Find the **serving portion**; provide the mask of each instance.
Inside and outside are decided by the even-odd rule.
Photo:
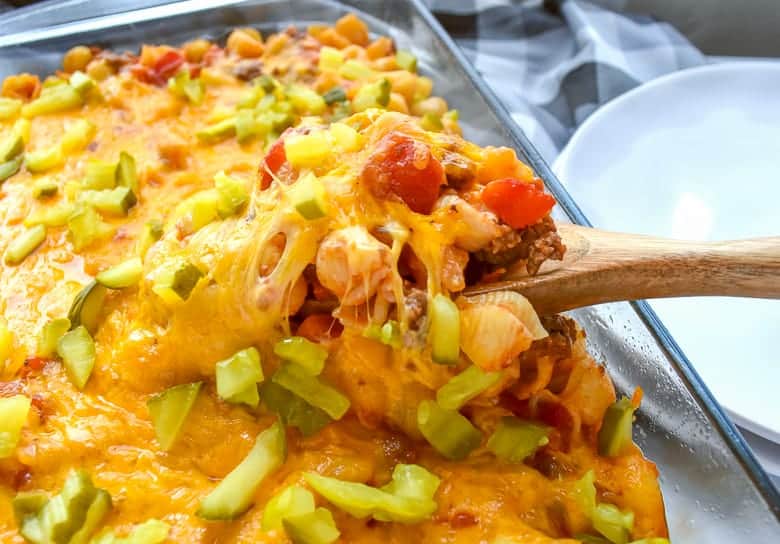
[[[4,320],[0,336],[0,535],[3,541],[58,542],[191,542],[240,541],[309,543],[395,541],[478,542],[665,542],[666,530],[656,468],[631,441],[631,422],[642,393],[618,400],[605,370],[586,353],[583,331],[567,316],[537,316],[528,301],[514,292],[462,297],[465,287],[500,277],[511,267],[534,275],[546,259],[560,259],[565,251],[548,214],[555,202],[511,149],[476,146],[460,138],[456,115],[416,71],[416,59],[384,37],[371,41],[363,22],[349,15],[330,27],[292,29],[264,38],[249,28],[233,31],[224,48],[200,39],[180,47],[144,46],[139,55],[79,47],[65,54],[63,71],[42,81],[25,73],[5,79],[0,100],[3,271],[0,277]]]

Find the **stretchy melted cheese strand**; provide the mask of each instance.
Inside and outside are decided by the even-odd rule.
[[[161,449],[166,452],[171,449],[188,415],[194,404],[202,385],[202,382],[177,385],[151,397],[146,403],[154,426],[156,436]]]
[[[266,477],[282,465],[286,456],[286,439],[283,426],[277,421],[257,437],[255,444],[243,461],[225,477],[208,496],[203,499],[197,512],[198,516],[210,520],[226,520],[233,519],[247,510],[252,503],[252,499],[257,488]]]
[[[300,336],[295,336],[282,339],[274,345],[274,353],[281,358],[287,361],[298,365],[314,376],[319,375],[323,370],[325,361],[328,357],[328,353],[327,349]]]
[[[419,404],[417,414],[417,421],[419,430],[430,444],[443,456],[452,460],[462,460],[482,442],[482,435],[478,429],[473,426],[469,420],[456,411],[443,409],[435,402],[426,400]]]
[[[29,398],[23,395],[15,395],[10,397],[0,397],[0,459],[8,457],[13,453],[20,438],[22,428],[26,422],[31,402]]]
[[[538,448],[548,443],[549,427],[520,419],[511,416],[503,417],[498,427],[488,440],[487,447],[498,457],[508,462],[519,463],[535,452]]]
[[[501,372],[485,372],[474,364],[456,376],[438,390],[436,398],[439,405],[443,408],[451,410],[457,410],[474,398],[497,383],[501,377]]]
[[[350,405],[349,399],[334,388],[322,382],[316,377],[311,375],[303,368],[298,365],[289,363],[282,365],[272,377],[274,382],[302,398],[308,403],[321,409],[334,419],[338,420],[346,413]]]

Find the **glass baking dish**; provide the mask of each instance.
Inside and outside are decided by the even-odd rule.
[[[60,3],[46,3],[43,10],[27,9],[0,20],[0,79],[10,74],[25,71],[46,75],[59,67],[63,53],[74,44],[95,44],[114,49],[137,49],[141,43],[178,43],[200,36],[221,40],[232,27],[251,25],[265,31],[295,23],[302,27],[314,22],[332,22],[348,11],[359,11],[374,32],[391,36],[400,47],[413,50],[418,57],[421,71],[434,79],[436,91],[460,112],[466,136],[477,143],[511,146],[532,166],[558,200],[557,220],[588,225],[585,217],[516,124],[420,0],[391,1],[263,0],[201,2],[196,0],[131,10],[128,2],[107,3],[72,0]],[[646,394],[636,424],[635,439],[658,466],[672,541],[692,543],[723,542],[780,542],[780,496],[740,436],[661,323],[644,302],[603,305],[572,312],[588,334],[590,350],[598,360],[604,361],[618,389],[626,392],[640,385]],[[45,27],[47,18],[73,21]],[[103,6],[112,14],[95,17],[96,12],[104,13]],[[147,0],[146,6],[161,1]]]

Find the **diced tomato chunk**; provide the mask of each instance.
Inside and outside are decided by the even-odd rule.
[[[184,62],[184,57],[180,52],[172,50],[166,52],[157,59],[153,67],[153,70],[158,77],[164,81],[175,75],[179,68]]]
[[[555,204],[555,199],[550,195],[544,192],[543,188],[537,184],[520,181],[510,178],[492,181],[486,185],[482,192],[481,197],[486,206],[492,211],[505,223],[516,229],[520,229],[535,223],[547,215]]]
[[[284,133],[271,146],[260,165],[259,172],[261,189],[265,189],[269,187],[273,179],[273,175],[276,175],[287,160],[283,141]]]
[[[417,213],[429,214],[440,194],[440,187],[447,183],[442,165],[431,153],[430,149],[427,145],[401,133],[391,133],[384,137],[377,150],[369,158],[362,172],[362,178],[374,194],[382,198],[387,198],[393,195],[399,198]]]

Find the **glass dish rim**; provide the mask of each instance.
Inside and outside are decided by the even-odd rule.
[[[735,426],[704,383],[692,364],[655,313],[645,301],[635,301],[629,303],[681,379],[738,461],[777,520],[780,521],[780,494]],[[574,224],[593,226],[566,190],[497,96],[477,72],[459,47],[444,29],[422,0],[404,0],[426,24],[431,32],[447,50],[457,63],[458,67],[474,86],[503,127],[516,149],[524,153],[530,165],[556,199],[561,209]],[[207,2],[196,0],[175,0],[168,3],[77,20],[4,35],[0,35],[0,48],[45,42],[52,39],[119,26],[241,4],[245,0],[214,0]],[[0,15],[0,21],[11,15],[19,16],[62,3],[51,0]],[[326,4],[345,5],[335,0],[319,0]]]

